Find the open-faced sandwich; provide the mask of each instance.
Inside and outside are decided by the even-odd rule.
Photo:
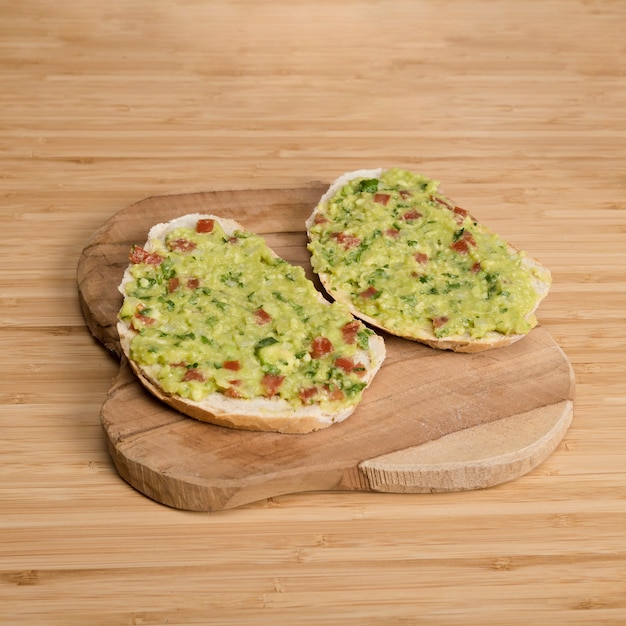
[[[472,352],[509,345],[525,336],[537,323],[534,313],[541,300],[547,295],[551,282],[550,272],[537,261],[513,247],[440,192],[436,181],[402,169],[356,171],[345,174],[332,183],[306,222],[313,268],[329,295],[349,306],[354,315],[389,333],[424,343],[436,348]]]
[[[326,301],[306,277],[303,269],[278,258],[261,237],[245,230],[239,223],[212,215],[190,214],[151,228],[146,244],[132,246],[129,264],[119,288],[124,297],[117,322],[121,346],[135,373],[150,392],[179,411],[200,420],[234,428],[295,433],[308,433],[344,419],[353,412],[385,357],[384,340],[353,317],[345,303]]]

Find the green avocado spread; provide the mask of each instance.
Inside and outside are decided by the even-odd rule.
[[[195,228],[179,227],[168,233],[164,242],[156,238],[145,248],[134,245],[130,253],[132,279],[125,286],[125,296],[119,317],[136,331],[130,346],[130,357],[147,370],[165,392],[198,401],[215,392],[234,398],[282,398],[295,407],[316,403],[330,409],[355,404],[366,385],[363,378],[370,359],[369,338],[373,333],[353,317],[344,304],[321,302],[318,293],[301,268],[276,257],[262,238],[246,231],[238,231],[233,235],[226,234],[216,219],[201,219]]]
[[[527,333],[537,322],[532,312],[538,300],[535,286],[537,279],[550,282],[549,272],[523,264],[524,252],[514,252],[505,241],[474,220],[468,212],[457,206],[439,192],[437,182],[403,169],[386,170],[379,178],[356,178],[347,183],[326,202],[319,206],[309,229],[309,245],[314,271],[325,275],[330,290],[339,299],[351,302],[355,308],[395,334],[422,338],[434,335],[440,338],[464,335],[478,340],[493,331],[504,334]]]

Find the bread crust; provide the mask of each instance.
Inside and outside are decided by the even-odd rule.
[[[465,353],[473,353],[508,346],[524,338],[528,333],[516,334],[505,334],[494,331],[489,332],[481,338],[472,338],[469,333],[462,335],[449,335],[444,338],[437,338],[434,333],[423,333],[419,335],[394,331],[385,326],[381,321],[366,314],[359,310],[348,293],[332,286],[329,275],[323,272],[317,272],[318,278],[329,296],[347,305],[354,316],[366,322],[373,327],[402,338],[422,343],[436,349],[447,350]],[[373,169],[365,169],[344,173],[332,182],[306,221],[307,236],[311,242],[311,229],[315,222],[315,216],[326,207],[329,201],[344,185],[357,178],[378,178],[386,171],[383,167]],[[537,296],[534,307],[526,316],[530,318],[548,293],[550,286],[550,280],[546,281],[535,279],[534,286]],[[536,268],[550,276],[549,271],[538,260],[525,255],[522,262],[528,269]],[[507,246],[512,254],[520,251],[508,241]]]
[[[118,319],[117,328],[123,353],[141,384],[158,399],[180,412],[201,421],[236,429],[298,434],[304,434],[327,427],[334,423],[341,422],[355,411],[358,401],[336,412],[325,411],[317,404],[295,407],[280,397],[246,399],[230,398],[219,392],[211,393],[200,402],[165,392],[148,368],[134,361],[130,355],[130,346],[136,331],[122,319]],[[199,219],[212,219],[219,223],[228,235],[233,235],[237,231],[246,231],[244,227],[236,221],[209,214],[194,213],[179,217],[165,223],[156,224],[150,229],[144,248],[150,253],[152,239],[163,239],[170,230],[180,226],[193,227]],[[386,354],[383,338],[372,333],[369,343],[371,354],[363,380],[368,388],[383,362]],[[118,289],[125,297],[125,286],[132,278],[130,273],[131,263],[127,268]],[[320,301],[331,305],[320,293]]]

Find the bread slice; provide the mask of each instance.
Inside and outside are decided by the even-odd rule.
[[[122,350],[140,381],[152,394],[180,412],[199,420],[232,428],[287,433],[307,433],[346,419],[355,409],[385,358],[384,340],[353,317],[345,304],[328,302],[305,276],[304,270],[279,258],[260,237],[245,230],[238,222],[207,214],[189,214],[152,227],[144,246],[133,246],[119,290],[125,298],[118,316],[118,329]]]
[[[328,294],[338,301],[346,303],[354,315],[388,333],[424,343],[434,348],[465,352],[475,352],[509,345],[525,336],[538,323],[534,313],[551,286],[551,275],[547,268],[496,235],[439,191],[437,182],[406,170],[377,168],[346,173],[332,183],[306,222],[313,268]]]

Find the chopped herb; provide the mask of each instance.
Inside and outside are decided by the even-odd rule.
[[[224,311],[228,308],[228,304],[226,303],[213,298],[211,301],[219,310]]]
[[[356,382],[348,383],[347,381],[342,384],[342,388],[346,395],[350,397],[357,395],[360,392],[366,387],[366,383],[362,382]]]
[[[163,261],[160,266],[162,276],[164,280],[168,280],[172,278],[176,277],[176,270],[173,262],[170,257],[166,257]]]
[[[305,317],[305,310],[303,306],[298,304],[294,302],[290,302],[290,304],[297,315],[301,318]]]
[[[255,352],[265,347],[278,343],[278,341],[275,337],[271,336],[268,336],[258,341],[255,345]]]
[[[369,347],[369,340],[371,335],[373,334],[371,330],[367,329],[357,332],[357,344],[360,349],[367,350]]]
[[[228,286],[235,286],[240,288],[244,286],[241,279],[242,275],[242,271],[236,272],[231,270],[227,273],[220,276],[220,281]]]
[[[359,187],[359,191],[362,192],[375,193],[378,189],[379,183],[379,179],[365,179],[360,182]]]
[[[205,325],[211,328],[215,326],[219,320],[217,317],[213,316],[208,316],[210,317],[205,318]]]

